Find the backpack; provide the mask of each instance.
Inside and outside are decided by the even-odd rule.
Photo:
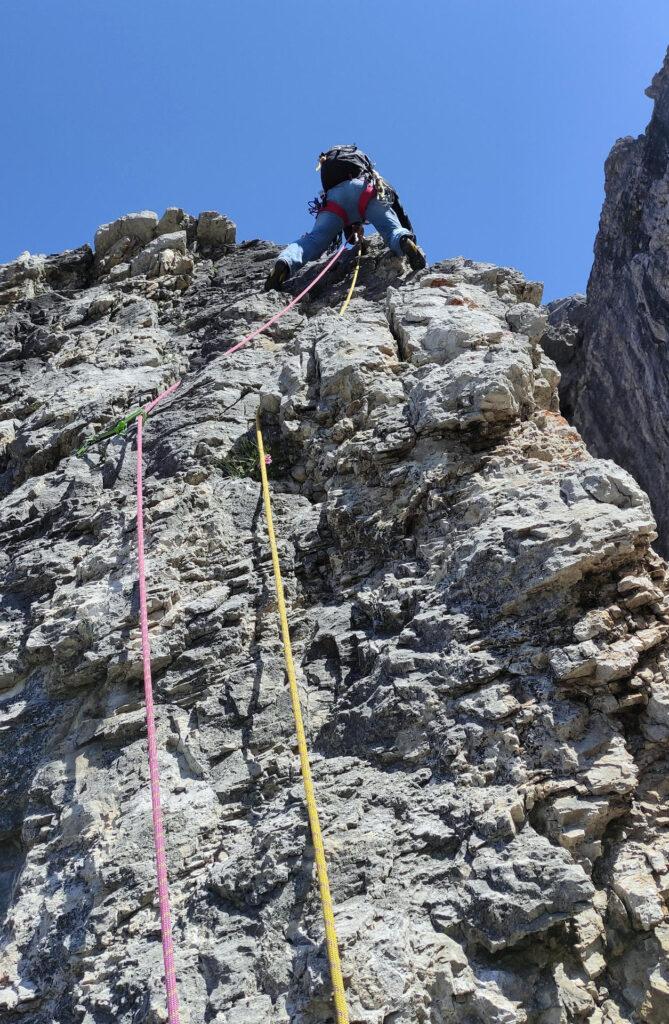
[[[413,231],[411,222],[402,205],[397,192],[391,185],[375,173],[373,164],[366,154],[354,145],[340,145],[320,154],[319,163],[322,185],[325,192],[344,181],[360,176],[372,177],[381,182],[384,188],[384,193],[381,197],[391,205],[403,227]],[[310,212],[316,213],[324,204],[317,201],[310,205]]]
[[[353,178],[362,176],[374,185],[378,197],[392,208],[396,214],[401,225],[413,233],[413,227],[409,218],[401,203],[397,191],[374,170],[374,165],[366,155],[354,145],[341,145],[319,154],[319,165],[323,192],[309,204],[309,212],[316,217],[323,210],[329,208],[343,219],[343,234],[351,245],[355,239],[355,224],[349,226],[344,212],[333,208],[337,205],[327,201],[327,192],[336,185]],[[340,244],[342,236],[341,232],[334,240],[328,251],[334,251]],[[361,210],[361,222],[364,223],[364,210]]]
[[[322,185],[325,192],[343,182],[353,178],[372,174],[374,169],[371,160],[359,149],[354,145],[340,145],[320,154],[319,163]]]

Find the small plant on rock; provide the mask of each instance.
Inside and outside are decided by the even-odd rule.
[[[259,456],[255,440],[248,436],[243,436],[235,445],[230,453],[222,462],[222,468],[226,476],[232,478],[250,478],[254,480],[260,480]],[[268,468],[272,463],[272,456],[268,454],[264,458]]]

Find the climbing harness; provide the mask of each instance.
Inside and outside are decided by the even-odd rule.
[[[364,223],[368,206],[372,199],[376,194],[375,186],[369,181],[360,195],[358,202],[358,211],[360,223]],[[330,212],[336,215],[342,220],[345,230],[352,224],[346,212],[342,206],[334,201],[328,200],[323,204],[318,212]]]
[[[308,204],[310,213],[317,218],[322,211],[332,213],[342,221],[342,228],[333,241],[330,251],[334,251],[338,246],[343,235],[347,243],[353,245],[356,239],[361,237],[366,221],[367,209],[371,200],[379,195],[379,187],[383,180],[375,174],[375,181],[367,180],[365,186],[358,199],[358,220],[354,221],[350,220],[344,208],[334,200],[328,200],[325,191]]]
[[[348,1024],[349,1020],[344,990],[336,929],[321,828],[312,777],[291,645],[283,585],[273,521],[263,439],[259,410],[256,414],[256,433],[264,504],[274,575],[285,663],[295,724],[303,784],[308,817],[314,850],[325,931],[326,943],[337,1024]]]
[[[122,433],[133,423],[137,423],[137,451],[136,512],[138,555],[139,608],[152,815],[159,909],[168,1016],[168,1024],[180,1024],[179,1006],[172,932],[172,922],[160,788],[160,778],[151,669],[151,653],[148,623],[143,503],[143,425],[156,406],[175,391],[182,383],[178,380],[146,405],[135,410],[104,431],[86,440],[75,453],[80,457],[86,454],[90,447]],[[323,846],[314,795],[292,659],[280,573],[272,523],[264,451],[260,469],[266,491],[266,513],[270,532],[280,605],[283,609],[282,630],[285,624],[284,643],[296,724],[309,817],[316,859],[326,933],[326,938],[338,1024],[348,1024],[348,1020]],[[309,285],[276,314],[226,351],[226,356],[238,351],[275,322],[298,303],[323,277],[346,248],[343,244]],[[259,445],[262,440],[258,426]]]

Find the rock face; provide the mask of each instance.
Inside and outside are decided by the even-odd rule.
[[[666,564],[651,550],[655,527],[647,498],[624,469],[593,457],[556,409],[557,372],[542,350],[541,288],[511,270],[455,258],[413,275],[373,243],[346,318],[337,316],[352,264],[347,256],[306,300],[251,346],[228,358],[225,351],[286,301],[260,288],[277,247],[260,241],[233,246],[228,219],[209,212],[202,223],[175,209],[162,216],[138,213],[100,230],[99,245],[48,258],[25,256],[2,270],[2,573],[0,870],[6,919],[0,976],[2,1024],[133,1024],[165,1020],[150,816],[137,609],[133,432],[75,457],[83,437],[182,377],[181,387],[149,419],[145,432],[150,620],[178,977],[184,1022],[215,1024],[321,1024],[332,1019],[322,927],[283,664],[251,426],[259,404],[270,454],[275,515],[352,1019],[360,1024],[468,1024],[665,1022],[669,1008],[668,666],[669,586]]]
[[[548,322],[541,340],[542,346],[547,355],[555,362],[560,372],[559,395],[560,409],[563,415],[571,422],[574,416],[574,407],[577,399],[582,370],[581,349],[583,341],[587,310],[586,295],[576,294],[567,298],[555,300],[546,306],[546,310]]]
[[[561,351],[553,338],[548,349],[566,376],[560,393],[563,410],[573,421],[594,453],[614,460],[631,472],[649,494],[658,525],[660,550],[669,553],[669,461],[667,451],[669,412],[669,237],[669,53],[661,70],[646,93],[655,101],[653,115],[645,134],[636,139],[626,137],[615,144],[606,163],[606,197],[595,247],[595,259],[587,291],[587,307],[577,300],[552,311],[553,326],[568,323]]]

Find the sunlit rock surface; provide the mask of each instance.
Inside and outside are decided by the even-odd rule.
[[[564,415],[579,429],[592,453],[613,459],[632,473],[650,497],[659,532],[658,551],[669,554],[669,433],[669,54],[646,94],[654,101],[652,117],[644,135],[624,138],[615,143],[606,163],[606,195],[595,245],[594,261],[585,304],[582,295],[551,304],[551,322],[546,349],[562,371],[561,400]]]
[[[558,372],[538,344],[545,329],[540,286],[507,269],[455,258],[414,275],[375,242],[363,259],[359,285],[345,318],[336,315],[353,269],[350,256],[266,335],[228,359],[226,349],[282,307],[285,297],[261,289],[278,247],[266,242],[234,243],[234,224],[214,212],[197,219],[177,210],[132,214],[99,230],[97,245],[50,257],[23,256],[1,270],[2,425],[0,720],[2,786],[0,864],[5,927],[0,974],[2,1024],[132,1024],[165,1021],[143,710],[136,576],[134,430],[76,458],[82,439],[181,378],[179,390],[153,413],[145,428],[149,611],[182,1021],[194,1024],[322,1024],[333,1019],[323,933],[282,655],[251,423],[260,405],[271,463],[272,489],[299,678],[327,849],[351,1020],[363,1024],[541,1024],[665,1022],[669,1011],[668,859],[669,607],[666,565],[649,547],[657,535],[648,499],[624,469],[591,456],[557,409]],[[310,267],[291,285],[296,291],[316,272]]]

